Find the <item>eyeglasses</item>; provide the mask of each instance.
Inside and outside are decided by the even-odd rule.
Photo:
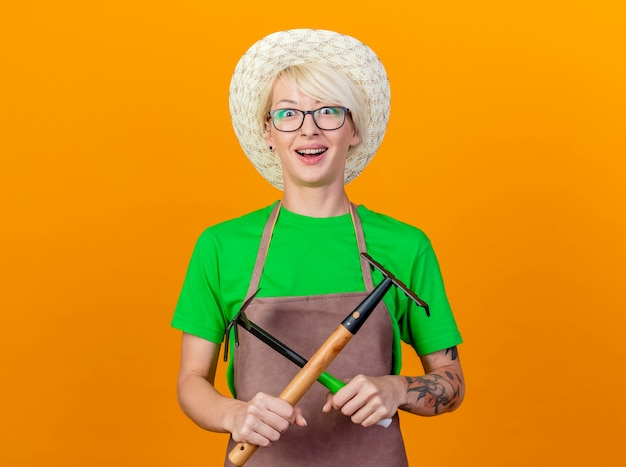
[[[304,111],[297,109],[282,109],[270,110],[268,119],[271,119],[275,128],[279,131],[284,132],[291,132],[299,130],[302,126],[307,113],[311,115],[316,126],[322,130],[335,130],[340,128],[345,124],[346,115],[350,109],[343,107],[323,107],[315,110]]]

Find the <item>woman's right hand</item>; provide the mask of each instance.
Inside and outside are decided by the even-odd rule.
[[[234,441],[239,442],[245,442],[259,446],[266,447],[278,440],[283,433],[293,424],[303,427],[308,425],[303,416],[300,409],[279,398],[262,393],[257,393],[250,401],[241,403],[238,408],[233,411],[231,420],[228,427]]]
[[[184,412],[196,423],[204,429],[215,432],[230,432],[235,442],[245,442],[260,446],[267,446],[272,442],[278,440],[291,424],[306,426],[306,422],[299,408],[295,408],[280,398],[260,393],[247,402],[242,401],[220,394],[213,385],[219,355],[220,345],[184,332],[182,342],[182,351],[178,382],[179,403]]]

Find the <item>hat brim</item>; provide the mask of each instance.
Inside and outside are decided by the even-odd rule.
[[[257,118],[262,93],[279,71],[289,66],[312,62],[320,62],[342,71],[353,80],[365,95],[369,105],[368,137],[350,152],[346,161],[344,183],[348,183],[359,175],[370,161],[380,146],[387,127],[390,105],[390,89],[386,70],[377,56],[369,47],[352,37],[331,31],[315,29],[294,29],[271,34],[256,42],[241,58],[235,68],[230,85],[229,103],[232,122],[238,140],[247,157],[262,176],[278,189],[283,190],[283,176],[279,156],[266,147],[263,129]]]

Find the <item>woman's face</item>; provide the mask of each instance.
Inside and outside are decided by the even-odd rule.
[[[345,162],[350,147],[360,143],[361,139],[355,132],[351,119],[347,115],[345,123],[341,128],[334,130],[320,130],[309,113],[305,118],[301,128],[291,132],[279,132],[269,120],[266,135],[266,144],[274,148],[281,160],[285,192],[291,187],[314,187],[319,186],[338,187],[343,191]],[[273,87],[271,110],[290,108],[304,111],[313,110],[328,106],[339,106],[337,102],[320,102],[303,94],[297,89],[283,80],[278,80]]]

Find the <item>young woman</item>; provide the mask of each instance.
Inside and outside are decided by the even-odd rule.
[[[407,461],[397,415],[398,409],[427,417],[455,410],[464,398],[464,381],[456,347],[462,341],[447,300],[435,254],[427,237],[419,229],[350,202],[343,186],[361,172],[376,152],[385,132],[389,109],[389,86],[385,70],[373,51],[353,38],[329,31],[303,29],[275,33],[254,44],[239,62],[232,78],[230,100],[233,125],[246,155],[265,178],[284,193],[281,200],[268,207],[208,228],[198,240],[171,325],[183,331],[182,356],[178,385],[180,406],[191,419],[206,430],[231,433],[229,452],[239,441],[261,446],[246,465],[279,466],[361,465],[368,466],[406,466]],[[348,384],[334,395],[316,383],[294,407],[277,397],[300,368],[246,332],[238,332],[239,345],[230,348],[229,385],[234,398],[218,393],[213,384],[220,346],[228,325],[245,300],[255,295],[246,309],[248,318],[300,354],[309,358],[344,319],[383,278],[359,256],[365,251],[429,304],[430,317],[401,291],[392,287],[360,330],[327,370]],[[401,377],[400,340],[411,344],[420,357],[424,371]],[[378,426],[376,422],[393,417],[389,428]]]

